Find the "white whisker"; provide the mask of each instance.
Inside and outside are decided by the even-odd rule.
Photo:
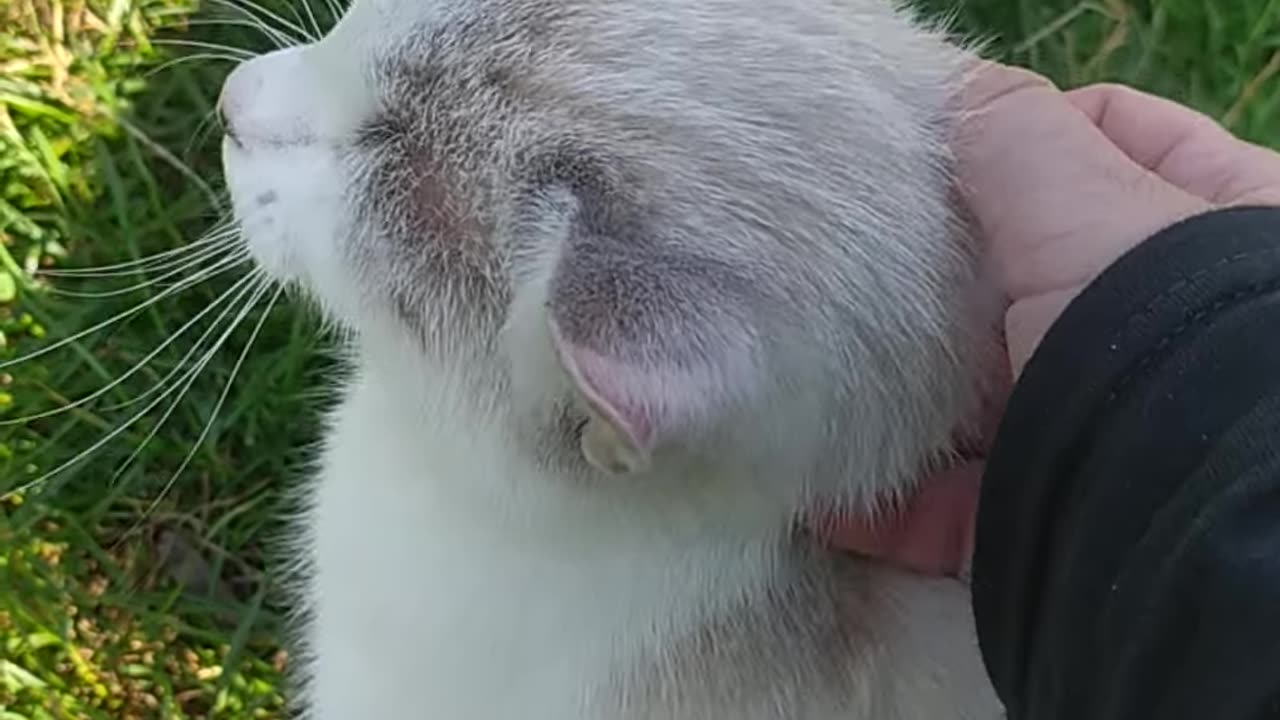
[[[270,284],[263,273],[255,273],[252,277],[259,282],[252,287],[253,294],[240,309],[239,313],[231,322],[226,329],[203,354],[193,367],[180,378],[162,396],[168,395],[175,387],[182,386],[182,391],[160,416],[156,423],[132,452],[116,469],[111,478],[111,483],[115,483],[135,461],[144,449],[154,438],[180,404],[202,370],[212,359],[232,332],[236,329],[269,286]],[[189,351],[187,358],[193,353]],[[186,356],[182,361],[185,365]]]
[[[232,245],[240,237],[237,228],[229,226],[216,229],[197,241],[180,247],[160,252],[138,259],[106,265],[81,268],[53,269],[41,269],[35,274],[54,277],[108,277],[120,275],[137,274],[137,269],[126,272],[114,272],[130,268],[135,268],[160,261],[175,262],[173,256],[188,253],[194,250],[204,251],[211,245],[222,247]]]
[[[204,113],[183,150],[183,157],[190,157],[195,146],[204,141],[208,135],[216,127],[221,130],[221,123],[218,119],[218,113],[215,107]]]
[[[276,304],[284,288],[280,287],[274,293],[260,316],[236,361],[202,431],[183,460],[157,496],[142,515],[139,522],[147,517],[159,504],[171,489],[205,441],[221,409],[229,395],[238,374],[271,312]],[[245,311],[233,322],[233,327],[239,324],[265,293],[270,285],[264,284],[246,304]],[[225,341],[225,334],[217,348]]]
[[[258,13],[272,19],[281,26],[296,33],[293,39],[301,41],[314,42],[317,38],[309,34],[301,25],[292,22],[250,0],[210,0],[214,2],[238,10],[255,19],[260,19]]]
[[[141,129],[136,126],[126,118],[121,118],[117,121],[131,136],[163,161],[175,169],[197,187],[205,196],[213,207],[221,211],[226,211],[225,206],[220,203],[220,198],[199,174],[183,161],[175,156],[166,148],[155,141]]]
[[[260,32],[280,50],[296,44],[296,40],[277,29],[266,24],[256,17],[246,13],[246,18],[204,19],[192,19],[187,22],[193,26],[233,26],[246,27]]]
[[[244,60],[253,58],[257,54],[248,50],[211,42],[169,38],[159,38],[152,41],[157,45],[194,48],[208,50]]]
[[[319,37],[323,35],[323,31],[321,29],[314,13],[311,7],[309,0],[299,0],[299,4],[301,4],[305,11],[307,17],[310,21],[310,27],[315,37]]]
[[[250,283],[257,278],[251,274],[238,281],[150,352],[121,375],[102,387],[89,394],[63,406],[23,417],[0,420],[0,426],[19,425],[54,416],[83,406],[118,386],[145,366],[204,317],[214,310],[231,296],[237,294],[230,306],[215,320],[211,327],[196,343],[197,346],[229,312],[234,303],[250,289]],[[185,357],[179,364],[179,368],[186,361]]]
[[[178,388],[180,382],[168,389],[144,408],[75,456],[36,478],[0,494],[0,501],[26,492],[83,460],[117,437],[162,402]],[[243,319],[251,305],[249,305],[219,339],[217,343],[187,375],[184,379],[188,381],[182,388],[182,394],[178,396],[178,401],[185,396],[195,379],[216,353],[217,349]]]
[[[335,23],[343,16],[343,11],[338,0],[325,0],[327,8],[330,13],[333,22]]]
[[[226,254],[227,249],[223,247],[213,247],[205,250],[191,257],[183,258],[181,262],[175,263],[173,269],[162,268],[149,268],[150,273],[163,269],[167,270],[162,274],[133,285],[108,291],[88,292],[67,290],[55,287],[50,287],[49,292],[61,296],[90,299],[98,299],[119,296],[139,291],[162,283],[168,279],[188,273],[208,259]]]
[[[245,284],[262,279],[262,272],[255,271],[236,283],[239,288],[234,287],[230,289],[237,294],[201,334],[192,345],[170,370],[153,385],[136,396],[120,403],[103,408],[100,412],[106,413],[121,410],[141,402],[151,395],[167,387],[171,380],[183,370],[190,359],[200,351],[206,341],[216,331],[220,324],[233,310],[241,299],[256,286]],[[222,296],[216,302],[222,302]]]
[[[184,55],[161,64],[143,75],[143,79],[149,79],[153,76],[181,64],[194,61],[206,61],[210,60],[230,62],[234,64],[238,64],[244,61],[244,58],[232,55],[213,53],[195,53],[188,55]]]
[[[180,291],[194,286],[208,279],[249,260],[247,251],[238,253],[209,267],[142,302],[105,320],[54,343],[16,358],[0,362],[0,368],[10,367],[42,356],[128,317],[135,315],[150,306]]]

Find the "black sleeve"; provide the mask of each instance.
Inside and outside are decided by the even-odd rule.
[[[973,597],[983,658],[1012,720],[1254,720],[1280,717],[1280,209],[1219,210],[1169,227],[1128,253],[1084,291],[1056,322],[1026,367],[1014,390],[989,460],[979,507],[973,575]]]

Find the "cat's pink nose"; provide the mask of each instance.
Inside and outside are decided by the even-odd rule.
[[[302,47],[295,47],[269,53],[252,59],[237,66],[223,84],[216,107],[226,135],[239,144],[246,145],[256,142],[293,143],[306,141],[312,135],[298,96],[304,87],[301,58]]]

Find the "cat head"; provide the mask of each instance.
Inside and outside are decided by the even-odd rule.
[[[255,259],[277,279],[302,285],[338,320],[356,330],[366,355],[397,354],[401,370],[467,386],[477,406],[495,409],[534,445],[536,458],[585,474],[646,473],[676,461],[764,476],[807,493],[898,488],[973,410],[974,260],[951,201],[946,108],[967,56],[881,0],[357,0],[332,31],[316,43],[260,56],[234,70],[219,102],[226,124],[224,163],[239,223]]]

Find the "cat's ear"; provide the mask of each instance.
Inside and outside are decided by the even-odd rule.
[[[667,442],[694,442],[760,387],[760,374],[756,371],[758,346],[749,318],[749,303],[741,292],[744,281],[727,266],[646,237],[623,237],[594,230],[589,225],[572,228],[552,277],[548,301],[550,333],[559,360],[590,413],[582,433],[581,448],[589,463],[614,475],[642,472],[650,466],[654,451]]]
[[[659,416],[665,406],[662,396],[671,391],[670,384],[660,377],[645,377],[651,374],[660,376],[662,371],[629,366],[588,347],[566,340],[557,322],[552,318],[549,325],[558,358],[589,410],[589,415],[581,433],[581,449],[586,459],[599,469],[615,474],[642,472],[648,468],[655,444],[657,427],[665,420]]]

